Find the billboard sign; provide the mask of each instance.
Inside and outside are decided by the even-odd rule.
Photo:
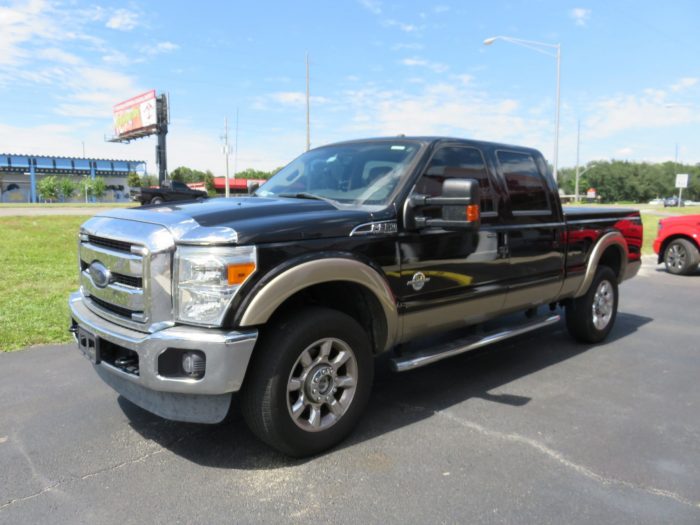
[[[155,90],[151,90],[120,103],[114,106],[113,111],[113,115],[115,134],[118,138],[139,131],[144,131],[157,125],[156,96]]]

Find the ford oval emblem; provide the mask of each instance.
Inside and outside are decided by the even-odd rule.
[[[90,265],[88,270],[93,282],[96,286],[100,288],[104,288],[108,286],[112,280],[112,276],[110,271],[101,262],[97,261],[93,261]]]

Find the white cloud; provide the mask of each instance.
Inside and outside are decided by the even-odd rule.
[[[396,51],[403,50],[422,50],[424,47],[424,45],[416,42],[412,43],[399,43],[392,46],[392,50]]]
[[[254,103],[254,109],[266,110],[271,108],[269,104],[271,102],[277,105],[290,106],[296,106],[298,107],[306,105],[306,95],[304,92],[284,91],[267,94],[257,98]],[[330,102],[328,98],[320,96],[310,96],[310,103],[313,105],[320,105],[327,104]]]
[[[75,55],[62,50],[58,48],[53,47],[39,50],[36,55],[38,58],[54,62],[58,62],[63,64],[76,65],[81,63],[82,59]]]
[[[385,25],[389,27],[395,27],[406,33],[411,33],[416,32],[419,28],[415,25],[398,21],[397,20],[389,19],[384,22]]]
[[[125,54],[120,51],[114,50],[110,50],[108,53],[102,56],[102,60],[107,64],[126,65],[132,63],[132,60]]]
[[[576,25],[581,27],[585,27],[590,19],[592,13],[590,9],[584,8],[575,8],[570,11],[570,16],[574,21]]]
[[[413,67],[423,67],[428,69],[436,73],[443,73],[450,69],[446,64],[435,62],[431,62],[421,58],[404,58],[400,63],[406,66]]]
[[[589,109],[589,116],[585,121],[586,128],[600,138],[609,137],[620,133],[652,129],[661,129],[679,125],[700,123],[700,114],[692,105],[669,104],[667,98],[667,91],[663,89],[646,89],[636,94],[622,94],[599,99],[592,103]]]
[[[464,74],[460,74],[462,75],[456,75],[455,78],[461,82],[464,86],[471,84],[474,79],[472,75]]]
[[[152,45],[147,45],[140,48],[141,52],[146,54],[150,56],[155,56],[161,54],[169,53],[178,50],[180,46],[179,45],[169,41],[163,41]]]
[[[675,92],[683,91],[696,85],[700,80],[700,79],[691,77],[684,77],[686,78],[681,78],[678,82],[670,86],[670,89]]]
[[[634,149],[630,147],[622,147],[624,148],[617,149],[615,152],[615,156],[619,158],[628,158],[632,156],[634,152]]]
[[[62,102],[54,109],[57,114],[74,118],[91,118],[106,120],[110,118],[113,105],[129,98],[144,90],[135,83],[132,77],[106,68],[89,66],[82,66],[74,69],[64,81],[68,94],[62,97]]]
[[[360,4],[366,9],[372,13],[378,15],[382,13],[381,2],[374,0],[358,0]]]
[[[29,51],[23,46],[30,43],[36,38],[40,38],[44,40],[56,40],[64,38],[56,30],[56,24],[51,22],[52,10],[50,4],[43,0],[32,0],[23,4],[16,3],[11,6],[0,6],[0,66],[7,66],[18,65],[27,59],[30,55]]]
[[[106,26],[112,29],[124,31],[131,31],[139,25],[139,15],[135,12],[124,9],[117,9],[106,22]]]
[[[488,140],[526,144],[536,147],[548,147],[551,143],[551,118],[525,118],[520,115],[520,103],[511,99],[496,99],[471,87],[444,83],[429,83],[410,93],[402,89],[388,90],[377,88],[368,88],[346,92],[343,101],[359,118],[352,119],[346,127],[340,130],[345,137],[350,136],[396,135],[400,133],[424,135],[429,134],[472,137]]]
[[[450,11],[450,6],[446,5],[438,5],[433,8],[433,11],[438,14]]]

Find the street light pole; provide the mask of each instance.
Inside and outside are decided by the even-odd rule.
[[[555,121],[554,143],[553,164],[553,175],[556,182],[558,178],[558,154],[559,132],[560,110],[560,96],[561,56],[561,45],[528,40],[505,36],[497,36],[488,38],[483,41],[483,45],[491,45],[497,40],[502,40],[556,58],[556,98]],[[554,49],[554,51],[548,51],[542,48]]]

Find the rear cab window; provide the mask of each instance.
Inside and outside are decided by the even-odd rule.
[[[539,169],[535,159],[530,153],[507,150],[497,150],[496,155],[500,168],[505,181],[507,190],[510,197],[511,207],[514,216],[525,215],[552,215],[552,204],[550,200],[546,181]]]

